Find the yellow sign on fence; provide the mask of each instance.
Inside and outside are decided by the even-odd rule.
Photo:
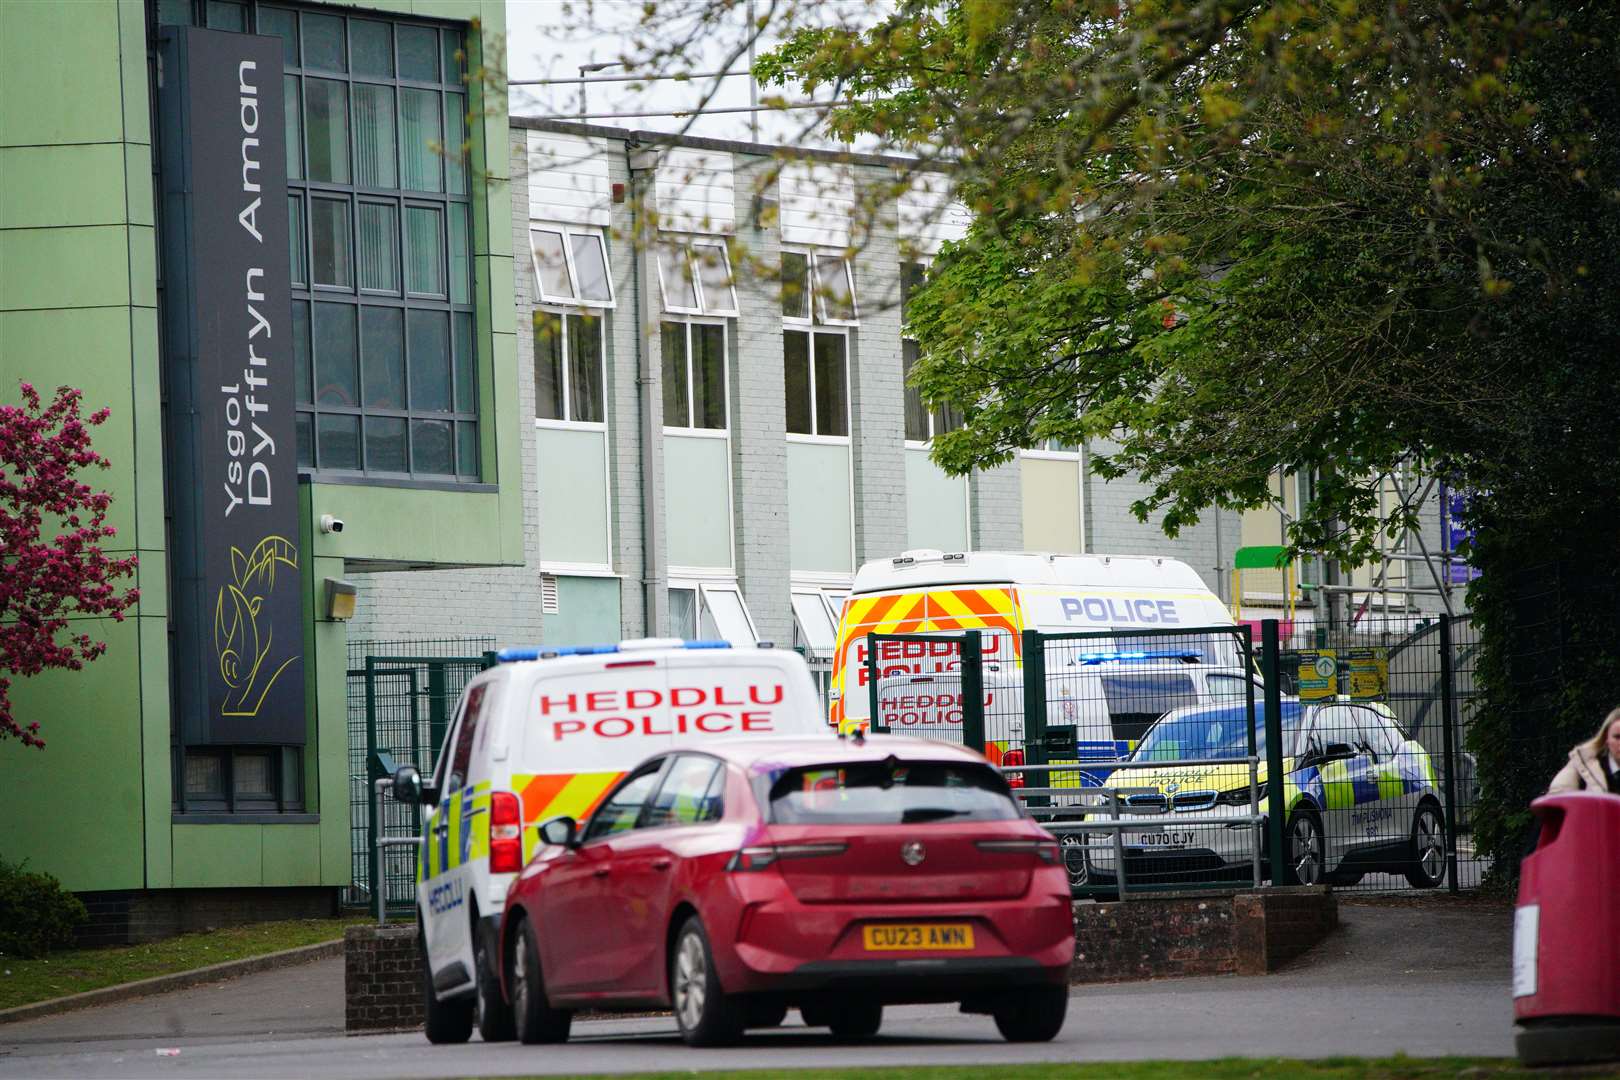
[[[1388,649],[1383,647],[1351,649],[1348,656],[1349,684],[1349,694],[1352,700],[1362,701],[1383,699],[1388,695],[1389,672]]]
[[[1299,697],[1301,701],[1333,700],[1337,693],[1338,676],[1337,653],[1332,649],[1302,650],[1299,654]]]

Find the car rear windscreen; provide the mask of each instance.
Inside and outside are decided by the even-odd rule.
[[[771,777],[768,796],[770,821],[778,825],[859,824],[865,825],[1010,820],[1021,814],[1003,778],[990,767],[969,764],[889,761],[821,765],[790,769]]]

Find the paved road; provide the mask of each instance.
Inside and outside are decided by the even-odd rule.
[[[942,1005],[888,1009],[881,1037],[865,1043],[841,1043],[794,1025],[752,1036],[739,1048],[698,1052],[681,1046],[667,1018],[576,1023],[574,1039],[564,1047],[528,1048],[512,1044],[430,1047],[418,1033],[351,1038],[341,1035],[342,963],[329,961],[131,1003],[0,1028],[0,1077],[284,1077],[425,1078],[659,1070],[907,1064],[998,1064],[1019,1061],[1110,1061],[1162,1058],[1197,1060],[1231,1055],[1270,1056],[1513,1054],[1508,976],[1511,914],[1502,910],[1440,904],[1412,906],[1344,904],[1342,930],[1286,971],[1269,977],[1189,979],[1076,988],[1066,1029],[1054,1043],[1013,1047],[1001,1041],[987,1017],[965,1017]]]

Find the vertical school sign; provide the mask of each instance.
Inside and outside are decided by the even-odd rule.
[[[301,573],[294,408],[294,375],[281,56],[279,39],[176,27],[164,33],[159,97],[163,203],[165,353],[176,605],[175,679],[183,739],[189,744],[299,744],[305,741]]]

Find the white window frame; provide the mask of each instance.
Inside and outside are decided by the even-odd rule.
[[[809,340],[808,357],[808,386],[811,426],[814,430],[820,428],[817,406],[815,348],[815,338],[817,334],[840,337],[844,340],[845,402],[846,432],[853,432],[850,351],[850,334],[841,327],[818,327],[785,320],[784,335],[788,332],[804,332]],[[828,435],[787,431],[785,436],[789,441],[835,445],[850,445],[851,435]]]
[[[536,303],[542,305],[562,305],[576,308],[609,309],[616,306],[616,298],[613,287],[612,268],[603,231],[599,228],[544,222],[530,222],[530,250]],[[566,272],[575,295],[571,297],[553,296],[546,293],[541,272],[540,259],[535,242],[535,233],[543,232],[561,235]],[[595,240],[602,255],[608,294],[607,300],[588,299],[581,296],[580,277],[575,263],[573,240],[575,236],[587,237]]]
[[[722,317],[679,315],[674,317],[660,319],[660,347],[662,343],[662,325],[677,324],[686,327],[686,377],[688,414],[686,425],[670,424],[668,416],[664,417],[663,430],[665,434],[729,439],[731,394],[729,363],[730,334],[728,322]],[[699,325],[720,326],[722,333],[722,383],[725,396],[725,426],[721,428],[699,427],[691,424],[693,417],[693,370],[692,327]]]
[[[735,288],[735,283],[726,242],[722,237],[666,235],[659,238],[653,249],[654,270],[658,281],[663,311],[670,314],[723,318],[736,317],[740,314]],[[698,267],[698,257],[693,249],[700,246],[717,250],[727,283],[721,305],[712,303]],[[685,274],[692,284],[697,307],[683,307],[672,304],[665,287],[665,255],[679,253],[681,265],[670,267],[672,272]]]
[[[695,633],[702,638],[704,614],[708,611],[721,639],[737,644],[754,645],[759,641],[757,627],[742,591],[735,577],[702,576],[685,572],[678,572],[671,575],[666,584],[666,590],[687,590],[696,592]],[[712,614],[713,610],[709,597],[715,594],[722,594],[734,597],[747,628],[747,641],[739,642],[726,636],[718,618]]]
[[[1067,449],[1057,449],[1051,448],[1054,440],[1046,437],[1042,442],[1041,446],[1034,448],[1027,448],[1020,451],[1022,456],[1050,460],[1077,461],[1082,457],[1082,449],[1078,447],[1071,450]]]
[[[563,395],[565,419],[533,418],[535,426],[557,429],[607,431],[607,418],[610,407],[606,393],[607,343],[607,321],[605,316],[596,316],[601,340],[601,363],[599,371],[601,398],[603,406],[603,421],[586,421],[573,419],[572,382],[569,371],[568,316],[589,316],[575,307],[558,309],[549,303],[537,309],[557,318],[562,328],[563,380]],[[537,379],[534,390],[536,404],[540,393]]]
[[[809,586],[794,585],[790,591],[790,606],[795,622],[795,634],[805,645],[814,659],[831,660],[835,651],[843,597],[847,595],[847,589],[836,594],[831,590]],[[800,600],[817,605],[828,620],[832,635],[825,652],[818,650],[815,644],[804,631],[804,623],[797,604]]]
[[[805,317],[783,315],[783,324],[797,327],[819,325],[845,327],[851,327],[860,325],[858,296],[853,263],[843,254],[827,250],[806,247],[786,246],[781,249],[782,253],[803,256],[807,261],[806,282],[809,316]],[[848,285],[852,317],[847,319],[829,317],[826,313],[826,293],[822,286],[822,263],[838,263]]]

